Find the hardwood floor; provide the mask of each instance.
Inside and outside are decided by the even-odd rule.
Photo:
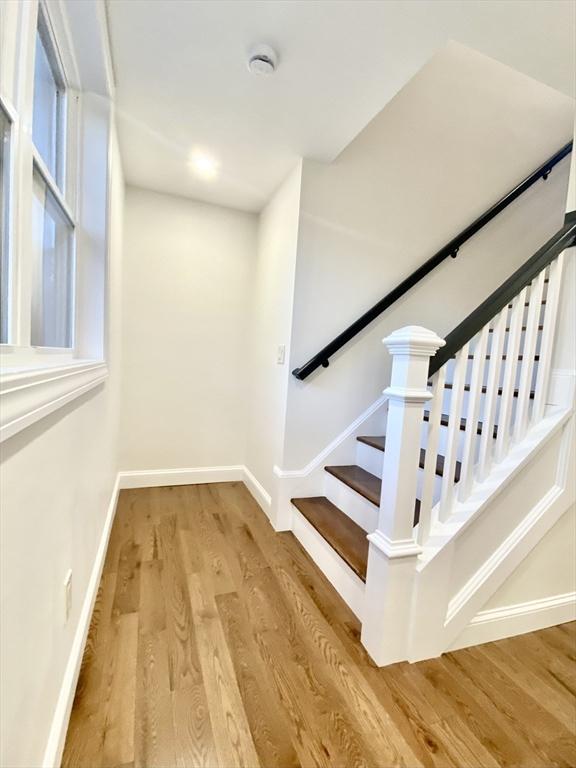
[[[436,766],[480,768],[515,766],[576,766],[576,625],[572,624],[448,654],[434,661],[375,668],[359,643],[359,624],[290,533],[276,534],[241,482],[122,491],[86,648],[64,752],[63,766],[78,768],[145,766],[157,767],[266,768]]]

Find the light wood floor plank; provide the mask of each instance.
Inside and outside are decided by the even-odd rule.
[[[121,492],[80,675],[63,758],[65,768],[313,768],[418,768],[531,768],[576,765],[576,623],[448,654],[437,660],[377,669],[359,642],[360,624],[290,533],[276,534],[242,483],[129,490]]]

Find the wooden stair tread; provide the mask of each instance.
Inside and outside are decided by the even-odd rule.
[[[526,308],[530,306],[530,302],[526,301],[524,305],[525,307]],[[541,302],[542,305],[546,305],[546,299],[543,299]],[[510,303],[508,306],[509,309],[511,309],[513,305]]]
[[[448,426],[449,422],[449,416],[446,414],[442,414],[440,421],[441,426]],[[461,418],[460,423],[460,428],[463,432],[466,428],[466,418]],[[483,424],[482,422],[478,422],[477,430],[477,434],[480,435],[482,434]],[[494,429],[493,434],[494,439],[497,437],[498,425],[494,425]],[[424,414],[424,421],[429,422],[429,412],[425,411]]]
[[[338,466],[326,466],[324,470],[332,475],[375,505],[379,507],[381,492],[381,479],[356,465],[340,465]],[[418,522],[420,509],[420,500],[415,499],[415,505],[414,526]]]
[[[325,470],[347,485],[368,500],[377,506],[380,504],[381,486],[381,479],[356,465],[344,465],[340,466],[326,466]]]
[[[453,383],[445,383],[445,389],[453,389]],[[482,386],[481,390],[482,394],[486,394],[487,390],[487,386]],[[513,394],[514,397],[518,397],[520,391],[516,388]],[[464,391],[469,392],[470,390],[470,385],[464,385]],[[502,396],[503,388],[499,387],[498,392],[498,396]],[[535,393],[534,391],[530,391],[530,399],[534,399]],[[431,384],[431,382],[428,383]]]
[[[385,436],[358,436],[357,440],[378,450],[383,451],[385,450]],[[436,469],[436,474],[441,477],[443,476],[444,464],[444,456],[438,454],[437,458]],[[425,458],[426,454],[425,449],[421,449],[420,452],[419,465],[420,469],[424,469],[425,463]],[[461,462],[456,462],[455,473],[455,482],[458,482],[460,478],[461,466]]]
[[[527,326],[522,326],[520,331],[524,332],[527,330]],[[542,331],[544,327],[543,325],[539,325],[538,327],[538,331]],[[509,333],[510,331],[510,327],[506,327],[504,332]],[[494,328],[490,328],[488,332],[492,333],[494,332]]]
[[[518,361],[523,361],[524,357],[521,353],[517,358]],[[474,360],[474,356],[475,355],[472,354],[468,355],[468,360]],[[535,355],[533,359],[534,359],[535,363],[539,361],[539,355]],[[490,360],[492,355],[488,354],[487,354],[485,358],[486,360]],[[503,360],[507,360],[507,355],[503,354],[501,359]]]
[[[294,505],[308,521],[358,576],[362,581],[366,582],[366,575],[369,543],[367,537],[367,533],[342,511],[325,497],[312,497],[308,498],[295,498],[291,500]]]
[[[361,442],[374,448],[383,452],[385,448],[385,436],[358,436],[357,441]]]

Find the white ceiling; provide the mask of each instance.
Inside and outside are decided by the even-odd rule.
[[[258,211],[300,156],[328,161],[334,158],[438,48],[451,38],[460,41],[572,96],[575,90],[575,47],[576,3],[565,0],[108,0],[108,13],[117,92],[121,149],[128,183],[246,210]],[[260,78],[247,72],[247,52],[257,42],[269,42],[279,53],[280,61],[275,75]],[[186,163],[194,148],[213,154],[221,165],[218,177],[208,180],[196,177]]]

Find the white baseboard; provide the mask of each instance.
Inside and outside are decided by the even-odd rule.
[[[576,620],[576,591],[547,598],[491,609],[480,611],[449,648],[455,650],[539,630],[548,627]]]
[[[60,768],[69,720],[94,605],[100,582],[120,488],[118,475],[113,488],[102,532],[78,621],[55,710],[42,763],[43,768]]]
[[[129,489],[179,485],[184,485],[225,482],[244,480],[246,468],[240,464],[231,466],[205,467],[131,471],[119,472],[120,489]]]
[[[271,511],[271,497],[270,495],[247,467],[243,467],[244,476],[243,481],[254,498],[265,513],[270,519]]]

